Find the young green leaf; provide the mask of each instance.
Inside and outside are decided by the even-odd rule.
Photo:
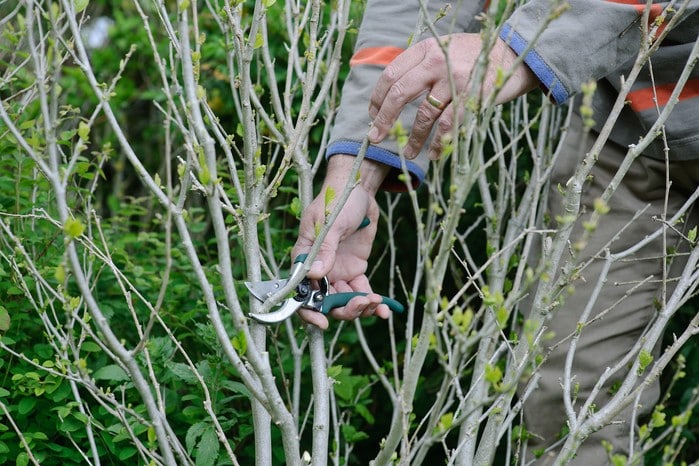
[[[640,376],[645,370],[653,361],[653,357],[651,353],[643,348],[639,355],[639,366],[637,372]]]
[[[258,32],[256,35],[254,45],[254,49],[257,49],[263,46],[264,44],[264,36],[260,33]]]
[[[89,2],[89,0],[74,0],[74,3],[75,13],[79,13],[83,11],[88,6]]]
[[[63,283],[66,277],[66,273],[65,268],[63,264],[58,264],[60,265],[57,265],[54,273],[54,277],[58,283]]]
[[[453,426],[454,416],[452,412],[448,412],[441,416],[441,417],[435,430],[435,433],[443,433],[449,430]]]
[[[302,208],[300,200],[298,197],[294,197],[291,202],[289,206],[289,209],[292,214],[296,219],[300,219],[302,210]]]
[[[152,425],[148,427],[147,436],[149,445],[155,445],[157,438],[155,429]]]
[[[364,432],[358,430],[352,426],[347,424],[343,424],[341,428],[343,436],[347,443],[355,443],[362,440],[369,438],[368,434]]]
[[[245,334],[242,330],[238,334],[231,339],[231,343],[236,351],[241,355],[245,355],[247,350],[247,342]]]
[[[90,131],[90,126],[86,123],[82,121],[79,124],[78,130],[78,134],[81,139],[86,141],[89,139]]]
[[[655,409],[651,417],[651,423],[654,428],[661,427],[666,424],[666,415],[663,410],[663,406],[659,404]]]
[[[325,191],[324,202],[326,212],[327,211],[328,211],[331,204],[335,199],[336,194],[334,188],[330,187],[327,187]]]
[[[489,382],[492,386],[496,387],[502,379],[503,373],[499,367],[487,364],[485,368],[485,380]]]
[[[600,198],[596,198],[593,202],[594,210],[599,214],[603,215],[608,213],[610,209],[608,205],[604,200]]]
[[[0,331],[4,332],[8,330],[10,327],[11,319],[9,313],[5,307],[4,306],[0,306]]]
[[[336,379],[339,377],[342,371],[343,366],[339,365],[332,365],[334,366],[329,366],[327,370],[327,375],[329,378]]]
[[[84,233],[85,227],[80,220],[71,217],[65,222],[64,226],[64,230],[67,235],[72,239],[76,238]]]

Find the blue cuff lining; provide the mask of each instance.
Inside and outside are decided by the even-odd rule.
[[[538,53],[532,49],[527,54],[524,61],[539,79],[542,85],[546,87],[557,104],[563,104],[571,97],[555,73]],[[499,37],[504,40],[519,56],[525,51],[528,45],[527,41],[508,24],[507,23],[502,27]]]
[[[365,158],[387,165],[395,169],[399,172],[402,170],[400,159],[398,155],[390,151],[374,145],[369,145],[365,155]],[[360,142],[348,140],[341,140],[331,143],[326,152],[326,158],[339,154],[357,155],[362,147]],[[413,187],[420,185],[423,181],[426,173],[414,162],[406,160],[406,166],[413,180]],[[405,184],[395,179],[396,174],[388,176],[394,179],[387,179],[382,188],[389,190],[405,190]]]

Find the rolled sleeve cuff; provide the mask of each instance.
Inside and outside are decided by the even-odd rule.
[[[539,80],[554,101],[558,104],[562,104],[568,101],[570,94],[565,88],[562,83],[553,70],[536,51],[532,49],[524,56],[524,61]],[[507,23],[502,28],[500,34],[500,38],[507,43],[514,52],[520,56],[524,53],[528,46],[528,42]]]
[[[402,172],[401,161],[400,157],[396,154],[379,146],[369,145],[365,154],[365,158],[391,167],[392,169],[384,181],[381,187],[382,190],[398,192],[406,191],[406,183],[399,178]],[[361,148],[361,143],[356,141],[348,140],[340,140],[330,144],[326,152],[326,158],[340,154],[353,155],[357,155]],[[411,184],[413,188],[417,187],[423,182],[425,175],[425,171],[417,164],[409,160],[405,160],[406,167],[411,177]]]

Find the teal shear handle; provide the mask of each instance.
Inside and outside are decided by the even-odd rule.
[[[322,314],[328,314],[332,309],[345,306],[353,298],[357,296],[366,296],[368,293],[358,292],[343,292],[341,293],[328,294],[324,299],[321,310]],[[404,312],[404,306],[399,302],[394,299],[388,297],[382,296],[381,304],[386,304],[390,310],[396,313],[400,313]]]
[[[365,296],[369,293],[359,292],[342,292],[325,295],[321,308],[321,312],[324,314],[328,314],[331,310],[340,307],[344,307],[353,298],[357,296]],[[398,313],[404,312],[404,306],[396,300],[382,295],[382,299],[381,303],[387,305],[391,311]],[[307,254],[304,253],[297,256],[294,261],[295,264],[302,263],[306,260]]]

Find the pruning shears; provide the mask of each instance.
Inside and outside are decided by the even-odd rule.
[[[364,296],[368,293],[353,292],[329,293],[329,284],[327,276],[318,281],[317,290],[311,280],[304,276],[296,287],[294,295],[286,299],[280,304],[278,309],[268,313],[249,313],[251,318],[261,323],[270,324],[279,323],[285,320],[302,308],[308,309],[327,314],[333,309],[345,306],[353,298],[357,296]],[[299,254],[294,261],[289,278],[256,282],[245,282],[246,287],[255,298],[262,302],[270,298],[276,291],[281,289],[291,280],[297,280],[300,274],[304,273],[303,264],[308,254]],[[403,305],[394,299],[383,296],[382,303],[387,305],[394,312],[400,313],[404,311]]]

